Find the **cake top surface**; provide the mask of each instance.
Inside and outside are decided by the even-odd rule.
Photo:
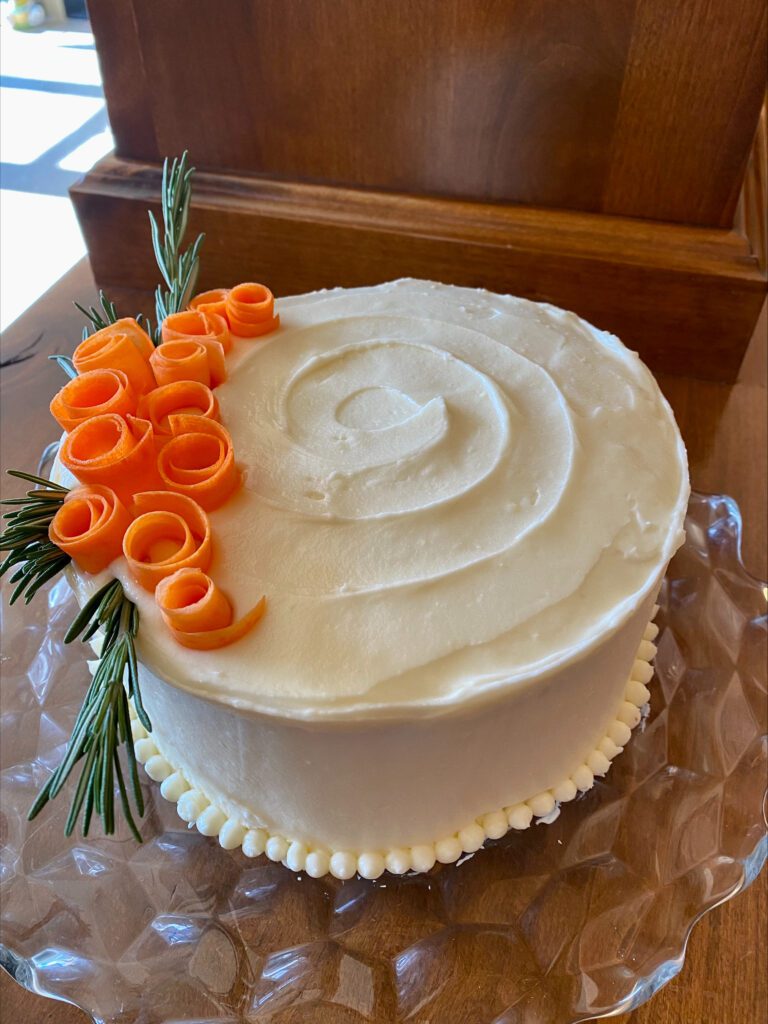
[[[112,566],[140,608],[139,656],[154,673],[187,690],[243,708],[302,717],[429,712],[520,684],[582,655],[607,631],[617,629],[657,585],[667,561],[681,541],[688,487],[685,453],[673,416],[650,373],[617,339],[556,308],[505,295],[404,279],[375,287],[320,292],[278,300],[282,327],[262,341],[241,343],[230,359],[230,377],[216,392],[245,479],[242,489],[211,517],[216,546],[211,572],[240,614],[266,593],[269,610],[257,629],[233,646],[206,653],[181,649],[162,624],[153,599],[132,582],[121,559]]]

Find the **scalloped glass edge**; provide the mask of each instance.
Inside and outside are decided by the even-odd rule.
[[[741,860],[743,876],[733,886],[711,905],[701,908],[689,923],[678,955],[661,962],[651,974],[637,982],[631,992],[611,1009],[596,1016],[591,1014],[573,1019],[569,1024],[584,1024],[589,1021],[609,1018],[636,1010],[679,974],[683,969],[689,940],[696,925],[705,916],[747,889],[758,876],[768,860],[768,833],[761,836],[751,854]],[[733,532],[731,553],[739,570],[757,588],[761,588],[768,600],[768,581],[764,581],[750,572],[744,564],[742,556],[743,526],[741,511],[736,501],[728,495],[714,494],[692,490],[689,501],[689,508],[693,501],[705,503],[711,508],[717,505],[724,505],[734,528]],[[768,830],[768,786],[763,799],[763,824]]]
[[[768,832],[764,832],[757,840],[752,850],[744,857],[731,859],[741,866],[741,876],[711,904],[700,907],[689,921],[677,954],[661,961],[644,977],[638,979],[629,993],[609,1007],[605,1007],[598,1013],[572,1011],[575,1015],[569,1017],[567,1024],[577,1024],[614,1017],[637,1009],[680,973],[684,966],[688,943],[694,927],[707,914],[744,891],[757,877],[768,859]],[[729,528],[725,547],[742,577],[768,599],[768,584],[749,572],[744,565],[742,555],[743,522],[740,510],[735,500],[729,496],[692,491],[689,504],[707,505],[713,513],[722,507],[724,513],[717,517],[713,515],[708,528],[708,533],[713,526],[726,520]],[[86,1007],[58,993],[50,991],[40,983],[32,961],[18,955],[0,940],[0,966],[19,984],[31,993],[75,1006],[94,1021],[99,1019]],[[763,796],[763,826],[768,830],[768,787]],[[51,454],[48,449],[41,461],[41,467]],[[152,799],[161,800],[159,793],[154,793]],[[223,1022],[235,1018],[220,1018]]]

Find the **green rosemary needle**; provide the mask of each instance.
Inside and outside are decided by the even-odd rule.
[[[79,311],[86,317],[90,324],[90,328],[86,327],[84,336],[87,336],[90,331],[94,332],[102,329],[110,324],[114,323],[119,319],[119,315],[115,306],[106,296],[103,290],[99,290],[99,301],[101,305],[101,310],[93,306],[87,308],[75,301],[74,304]]]
[[[0,565],[0,577],[15,567],[9,582],[15,585],[9,603],[13,604],[23,595],[26,603],[30,602],[39,589],[63,570],[70,562],[71,558],[49,540],[48,533],[50,523],[63,502],[67,492],[66,488],[34,475],[10,469],[9,475],[37,485],[22,498],[3,500],[0,504],[12,507],[12,511],[4,512],[5,528],[0,537],[0,552],[8,552]]]
[[[188,166],[188,154],[185,150],[180,159],[175,157],[171,163],[166,157],[163,166],[161,204],[163,224],[163,236],[161,240],[159,226],[153,213],[149,211],[153,247],[157,263],[168,290],[158,285],[155,295],[157,325],[154,337],[155,345],[161,344],[161,323],[170,314],[184,310],[192,297],[199,270],[199,251],[205,236],[200,233],[190,247],[182,252],[181,247],[186,232],[191,198],[191,179],[195,169]]]
[[[138,613],[136,607],[127,597],[119,580],[110,581],[93,595],[76,617],[66,634],[65,644],[81,637],[85,642],[102,629],[104,637],[99,662],[76,719],[64,757],[41,790],[29,812],[30,820],[37,816],[46,804],[58,795],[79,762],[83,762],[65,826],[65,835],[71,834],[82,811],[82,834],[87,836],[94,811],[101,819],[104,832],[111,835],[115,829],[115,785],[119,796],[124,817],[134,837],[142,842],[133,813],[142,817],[144,810],[130,721],[129,698],[133,699],[135,710],[142,724],[149,730],[151,725],[141,700],[134,640],[138,627]],[[125,750],[125,772],[120,759],[120,746]]]

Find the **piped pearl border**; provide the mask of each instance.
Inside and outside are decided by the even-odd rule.
[[[623,749],[642,717],[651,696],[647,686],[653,675],[652,661],[656,652],[655,640],[659,631],[652,619],[657,610],[656,606],[641,642],[615,719],[594,751],[560,784],[533,796],[524,802],[482,815],[455,834],[429,844],[380,851],[355,852],[314,847],[262,828],[249,829],[236,819],[227,817],[200,789],[192,788],[182,773],[163,756],[152,738],[138,720],[131,703],[131,724],[136,756],[149,777],[160,784],[160,792],[166,800],[174,802],[179,816],[205,836],[216,836],[222,848],[232,850],[241,847],[247,857],[266,856],[296,872],[305,872],[312,877],[321,877],[329,873],[339,879],[351,879],[356,873],[366,879],[375,879],[386,871],[397,875],[428,872],[437,862],[448,864],[479,850],[488,839],[500,839],[510,830],[523,831],[535,823],[550,823],[558,817],[560,804],[572,800],[593,786],[595,778],[606,774],[612,761]]]

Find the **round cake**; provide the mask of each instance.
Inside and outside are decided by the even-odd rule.
[[[403,279],[376,287],[332,290],[277,300],[281,326],[263,339],[235,346],[228,378],[215,392],[243,474],[242,488],[210,517],[216,542],[212,566],[221,587],[246,609],[266,594],[269,609],[257,628],[232,645],[213,651],[186,650],[163,625],[156,603],[117,560],[111,568],[141,612],[138,646],[142,694],[153,732],[134,722],[137,756],[184,818],[225,846],[267,856],[313,875],[421,871],[478,849],[484,841],[557,814],[558,804],[589,788],[625,745],[649,696],[656,596],[669,559],[681,542],[689,488],[685,451],[670,409],[646,367],[614,337],[559,309],[505,295]]]

